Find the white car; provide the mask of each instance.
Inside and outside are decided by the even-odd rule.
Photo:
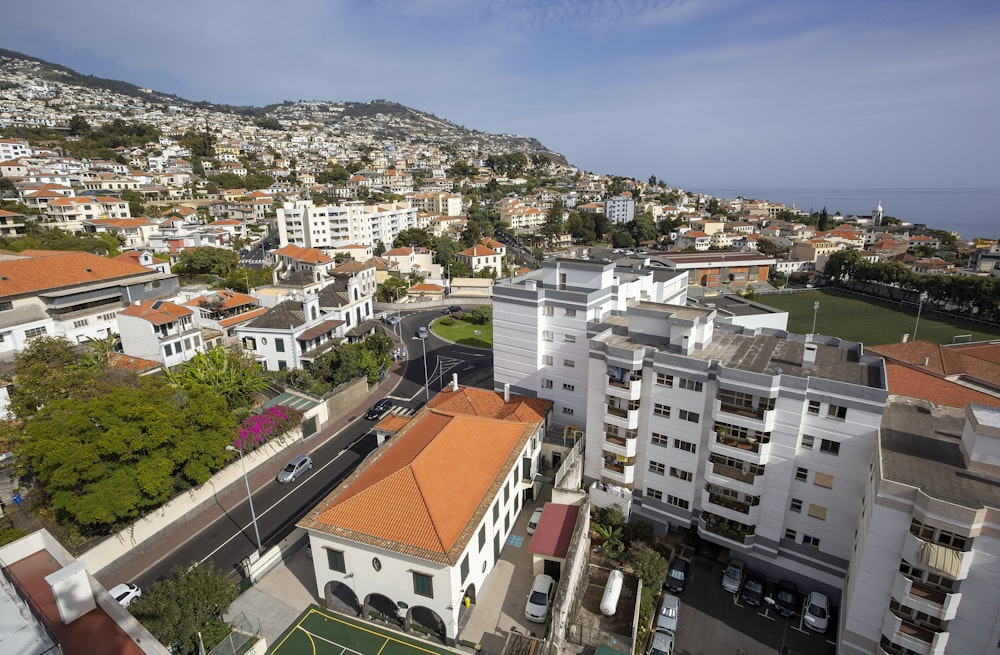
[[[553,578],[546,574],[540,574],[535,577],[526,603],[525,612],[525,618],[530,621],[543,624],[546,620],[548,608],[551,599],[554,583]]]
[[[806,626],[812,630],[821,633],[825,633],[828,627],[829,611],[829,603],[828,599],[823,593],[813,591],[809,594],[804,602],[803,611],[803,620]]]
[[[142,592],[139,586],[133,583],[121,583],[108,591],[122,606],[127,607],[136,599],[142,596]]]
[[[656,630],[653,637],[649,653],[649,655],[672,655],[672,650],[674,637],[672,633]]]
[[[526,529],[528,534],[534,534],[539,523],[543,512],[543,508],[536,508],[532,513],[530,518]]]
[[[677,596],[664,592],[656,618],[656,631],[674,634],[677,630],[679,615],[680,600]]]

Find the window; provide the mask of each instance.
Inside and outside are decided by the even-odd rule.
[[[703,383],[699,381],[692,380],[684,378],[680,378],[679,381],[679,386],[680,388],[694,391],[701,392],[703,387]]]
[[[569,407],[563,407],[562,412],[565,414],[569,415],[573,415],[574,413],[574,409]]]
[[[460,566],[461,578],[463,584],[468,576],[470,567],[469,562],[469,556],[470,555],[466,554],[462,561]]]
[[[662,373],[656,373],[656,384],[662,386],[673,387],[673,376]]]
[[[807,410],[808,414],[813,415],[819,415],[820,411],[820,401],[809,401]]]
[[[0,301],[0,311],[4,311],[9,310],[13,308],[12,302],[10,301]]]
[[[172,345],[168,343],[164,344],[163,351],[164,351],[164,355],[168,357],[172,355],[173,354]],[[178,352],[180,352],[179,349]]]
[[[571,391],[575,391],[575,385],[567,383],[563,383],[563,390]]]
[[[789,539],[795,541],[797,537],[797,532],[792,529],[786,529],[784,534],[784,538]]]
[[[553,316],[554,314],[554,307],[550,306],[545,306],[543,309],[543,314],[546,316]]]
[[[509,532],[511,523],[510,514],[508,513],[509,514],[505,514],[504,521],[504,533]]]
[[[832,405],[832,404],[828,406],[827,417],[834,418],[840,420],[844,420],[846,417],[847,408],[842,406]]]
[[[651,498],[658,500],[662,500],[663,497],[662,492],[654,489],[646,489],[645,494]]]
[[[412,572],[413,578],[414,593],[426,597],[433,598],[433,593],[432,576],[416,572]]]
[[[820,542],[819,538],[804,534],[803,536],[802,543],[803,545],[810,546],[815,548],[819,548]]]
[[[821,442],[820,451],[824,453],[835,455],[839,455],[840,445],[841,443],[826,439],[822,439]]]
[[[565,309],[564,314],[565,316],[570,317],[575,317],[577,312],[575,309]]]
[[[803,505],[802,500],[795,498],[791,498],[790,504],[789,511],[800,513]]]
[[[671,410],[669,406],[664,405],[657,403],[653,405],[654,407],[653,413],[656,415],[669,418]]]
[[[46,327],[40,327],[32,328],[25,330],[25,338],[28,339],[39,336],[47,334]]]
[[[547,365],[549,366],[553,365],[553,357],[550,355],[544,355],[543,358],[543,365]]]
[[[670,467],[670,476],[680,479],[684,481],[691,481],[693,477],[692,473],[690,472],[675,468],[676,467]]]
[[[827,513],[827,508],[825,507],[814,504],[810,504],[808,512],[808,516],[821,520],[825,521]]]
[[[287,362],[284,360],[278,360],[277,362],[278,370],[285,370],[287,367]]]
[[[684,510],[688,510],[690,508],[690,504],[688,500],[682,499],[668,494],[667,503],[671,505],[679,508]]]
[[[814,436],[810,435],[803,435],[801,441],[801,447],[804,449],[813,449],[814,445]]]
[[[486,541],[486,529],[484,524],[480,529],[478,535],[478,545],[480,552],[484,548]]]
[[[808,469],[799,466],[796,470],[795,479],[798,481],[807,481],[808,477]]]
[[[274,340],[274,344],[276,352],[285,352],[285,344],[283,338],[277,338]]]
[[[509,487],[505,485],[503,489],[503,504],[505,504],[506,505],[509,501],[510,495],[510,491]]]
[[[328,566],[330,570],[342,572],[346,572],[344,553],[340,551],[329,549],[326,549],[327,554]]]
[[[667,436],[657,433],[653,432],[651,435],[651,443],[655,445],[665,446],[669,446],[671,440]]]
[[[649,471],[662,476],[665,472],[665,464],[651,460],[649,464]]]
[[[575,360],[565,359],[563,361],[563,365],[567,367],[575,367]]]
[[[553,381],[550,379],[543,379],[542,382],[541,387],[545,389],[552,389],[553,387]]]
[[[577,338],[573,335],[568,334],[564,335],[564,341],[568,343],[575,343],[576,339]]]
[[[82,319],[74,321],[73,326],[75,328],[79,328],[87,326],[89,324],[89,320],[87,319]]]
[[[550,341],[550,342],[554,340],[554,335],[552,331],[551,331],[546,330],[542,332],[542,337],[544,341]]]
[[[496,500],[492,508],[492,519],[495,526],[499,518],[499,500]]]
[[[833,485],[834,478],[830,475],[824,473],[816,472],[814,475],[814,485],[830,489]]]
[[[674,439],[674,447],[683,451],[691,453],[695,453],[696,447],[694,443],[680,440],[681,439]]]
[[[679,419],[695,423],[698,423],[700,419],[700,415],[697,413],[682,409],[679,412]]]

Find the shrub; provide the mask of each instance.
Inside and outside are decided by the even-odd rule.
[[[450,326],[455,324],[455,318],[450,316],[442,318],[437,321],[442,325],[446,326]]]
[[[257,414],[252,415],[241,422],[237,436],[234,440],[232,445],[242,451],[252,450],[267,442],[269,439],[280,436],[301,424],[302,416],[301,412],[292,408],[280,405],[274,405]]]

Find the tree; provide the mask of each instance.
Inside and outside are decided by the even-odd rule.
[[[563,219],[564,207],[562,200],[555,200],[546,215],[545,221],[539,230],[539,233],[546,237],[547,243],[551,244],[556,238],[564,233],[564,223]]]
[[[492,305],[478,305],[473,308],[469,314],[468,320],[473,323],[481,325],[488,324],[492,319]]]
[[[187,275],[206,274],[225,276],[239,264],[239,256],[236,252],[227,249],[204,246],[205,247],[190,248],[183,251],[180,256],[177,263],[172,269],[174,273]]]
[[[397,235],[393,242],[393,247],[415,247],[431,248],[434,243],[433,239],[426,229],[420,228],[409,228],[400,231]]]
[[[449,177],[458,178],[466,178],[475,176],[478,171],[464,160],[458,160],[452,164],[448,171]]]
[[[644,588],[648,586],[654,589],[660,589],[666,578],[668,563],[660,554],[646,543],[638,540],[630,546],[628,553],[635,574],[642,580]]]
[[[206,649],[212,649],[229,634],[230,629],[221,618],[239,594],[238,584],[216,569],[211,562],[193,565],[188,568],[176,566],[171,570],[170,577],[153,583],[130,607],[131,613],[160,641],[169,647],[178,646],[182,653],[199,653],[199,632]]]
[[[74,115],[69,121],[68,126],[70,133],[75,136],[84,136],[89,135],[91,131],[91,127],[86,119],[80,115]]]
[[[256,396],[266,388],[266,381],[262,376],[262,368],[249,353],[238,348],[226,349],[220,345],[206,352],[199,353],[173,370],[165,370],[164,377],[172,387],[189,390],[200,385],[205,386],[225,399],[230,409],[249,407],[253,402]]]
[[[244,267],[237,267],[230,270],[215,287],[220,288],[225,288],[244,293],[249,293],[250,288],[254,288],[271,284],[273,281],[273,268],[265,266],[259,269]]]
[[[818,231],[827,231],[829,228],[829,218],[825,205],[819,215],[817,226]]]
[[[142,217],[145,213],[145,209],[142,196],[139,192],[132,190],[126,190],[121,192],[121,199],[129,202],[130,214],[133,218]]]

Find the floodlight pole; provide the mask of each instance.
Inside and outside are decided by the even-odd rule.
[[[425,345],[426,338],[412,337],[414,339],[420,341],[422,345],[423,361],[423,365],[425,376],[425,400],[429,400],[429,381],[426,357],[426,343]]]
[[[919,299],[918,309],[913,335],[912,341],[917,341],[917,332],[923,303],[927,297],[927,293],[921,293]]]
[[[820,302],[816,301],[814,303],[814,315],[812,329],[812,334],[815,334],[818,310],[820,306]]]
[[[225,450],[238,452],[243,472],[248,498],[257,544],[257,553],[260,554],[262,550],[262,544],[259,532],[256,515],[252,499],[251,491],[244,462],[242,449],[236,447],[231,445],[227,445]]]

